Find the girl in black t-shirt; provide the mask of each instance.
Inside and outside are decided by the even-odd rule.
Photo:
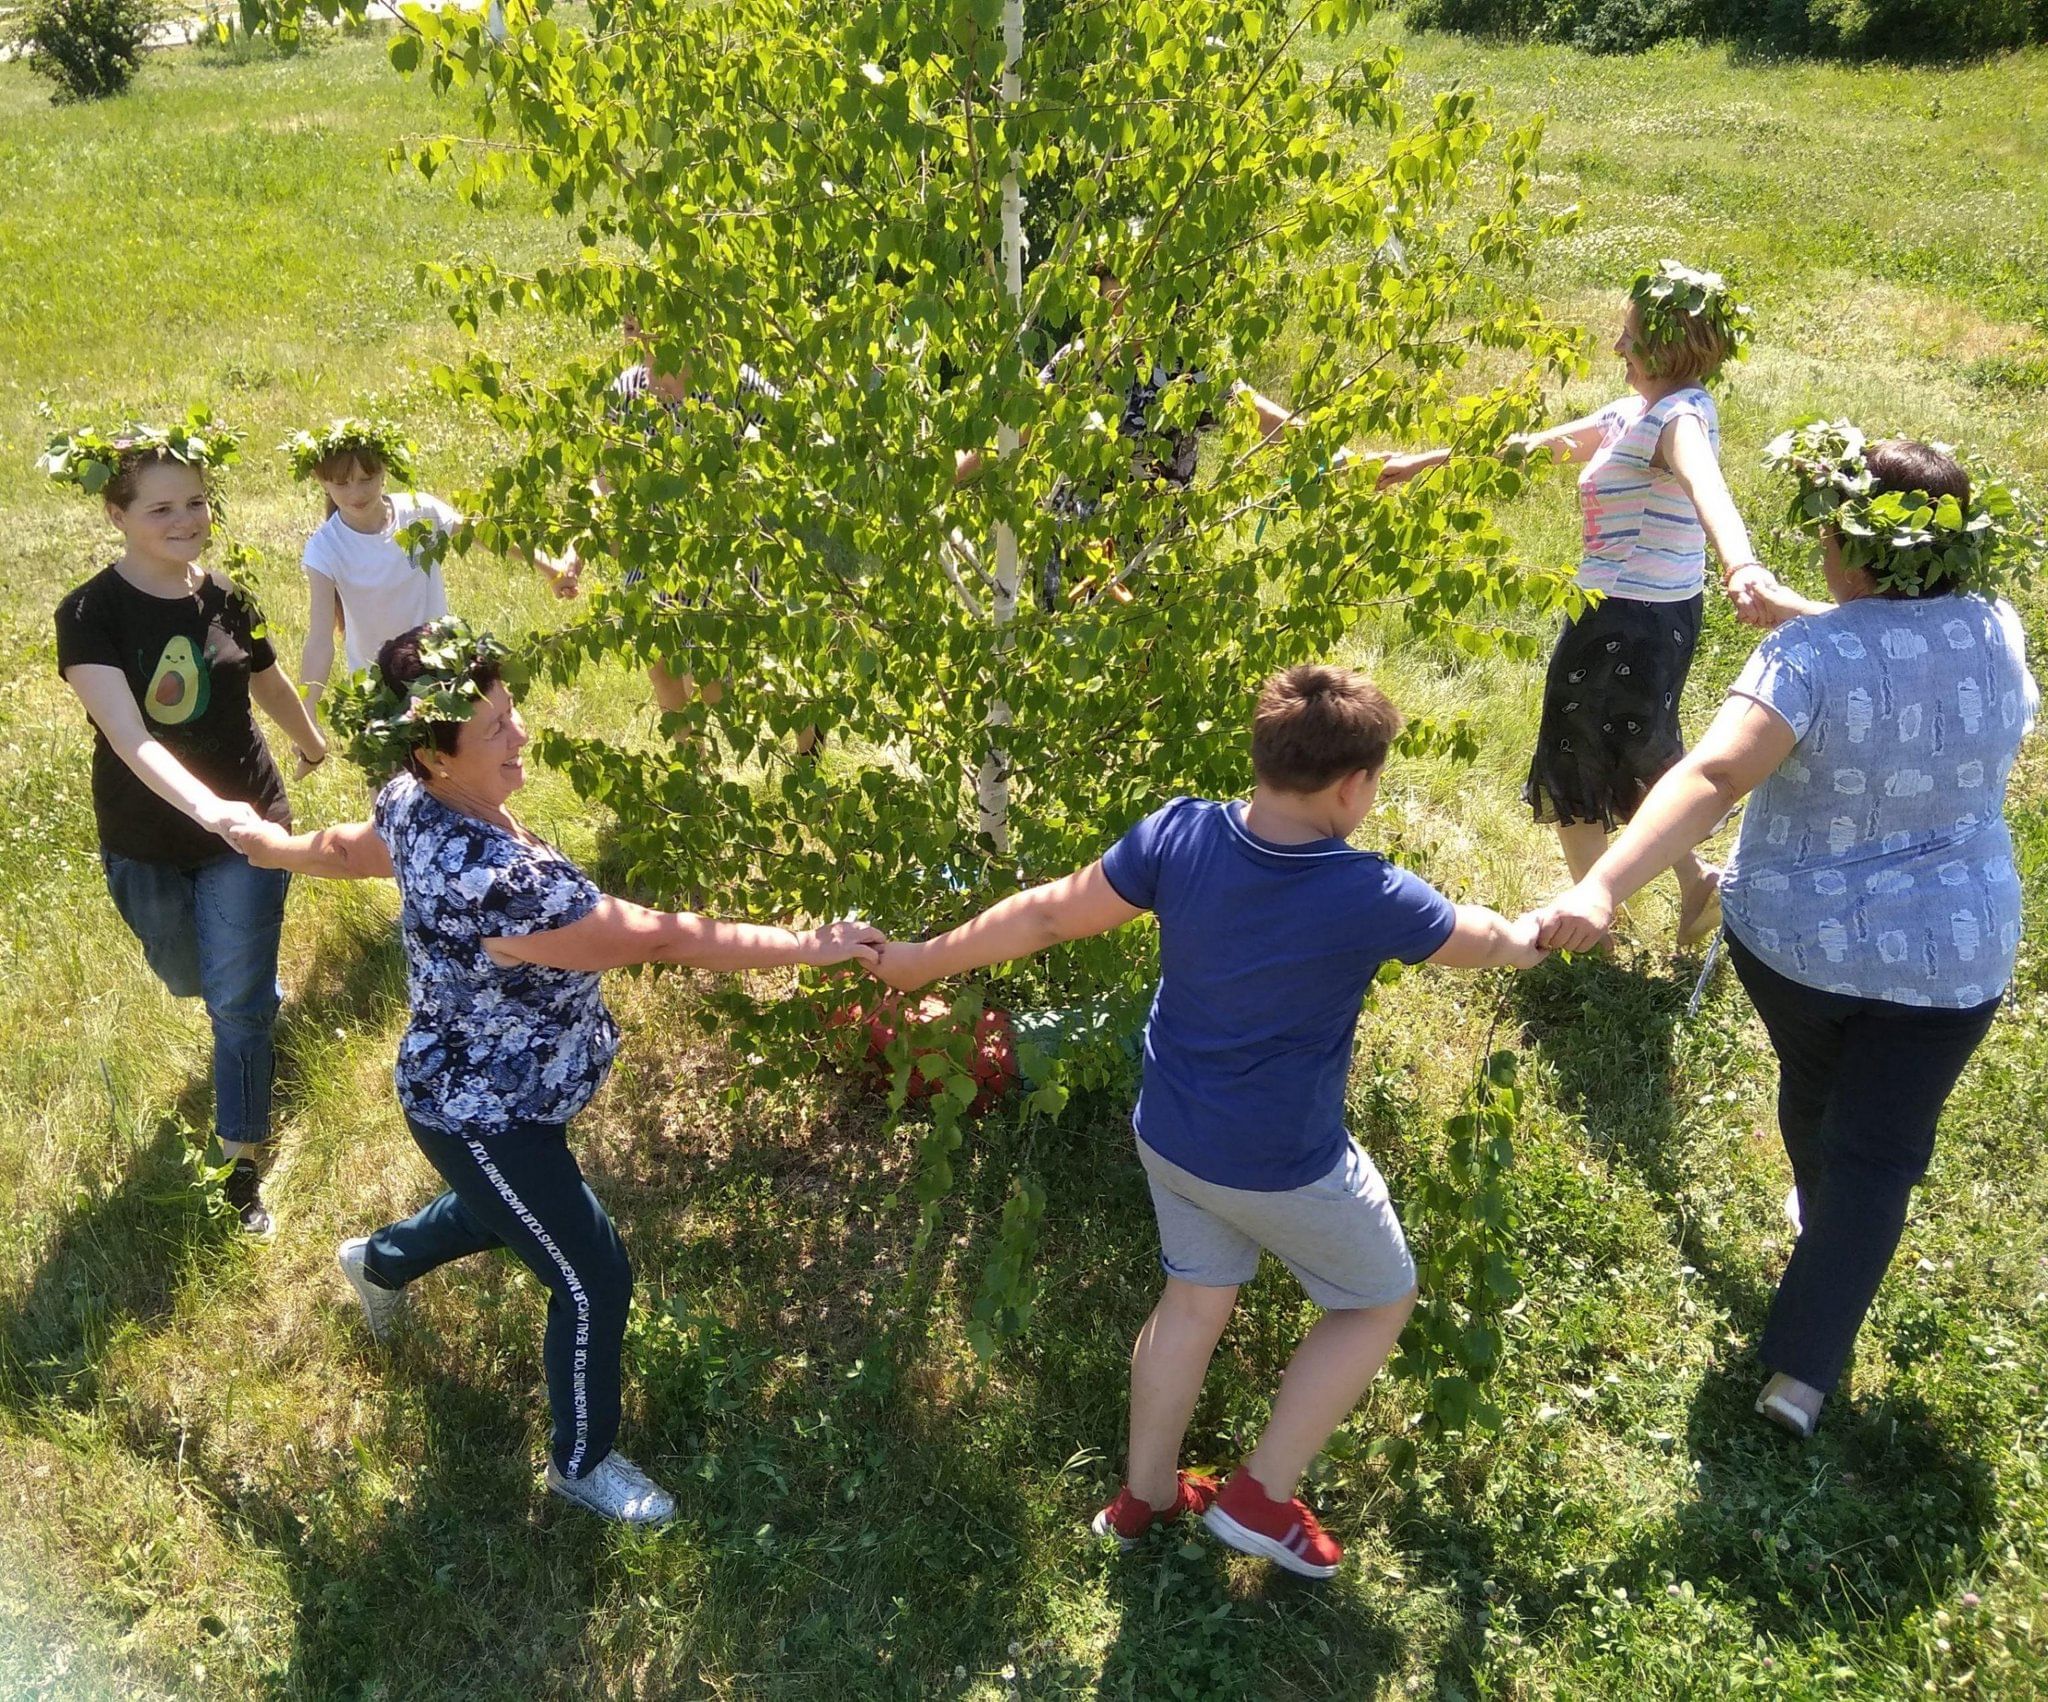
[[[169,992],[204,999],[214,1033],[215,1128],[231,1171],[227,1192],[247,1230],[268,1232],[255,1155],[269,1137],[278,951],[287,876],[254,867],[221,837],[231,825],[291,820],[282,780],[252,716],[252,701],[283,729],[308,764],[325,758],[325,742],[277,661],[257,609],[238,589],[198,564],[213,529],[205,465],[161,440],[112,451],[110,476],[100,490],[108,518],[127,542],[120,559],[62,599],[56,614],[58,666],[95,725],[92,791],[103,866],[114,902]]]

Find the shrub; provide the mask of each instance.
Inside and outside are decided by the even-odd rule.
[[[1639,51],[1671,38],[1740,39],[1789,50],[1863,58],[1940,61],[1999,51],[2048,37],[2048,0],[1734,0],[1734,4],[1712,4],[1707,0],[1410,0],[1405,17],[1416,27],[1447,29],[1503,39],[1548,40],[1599,53]]]
[[[33,67],[59,84],[55,99],[94,99],[123,92],[139,70],[141,49],[160,16],[155,0],[29,0],[16,27],[16,39],[29,50]]]
[[[1448,29],[1508,39],[1552,40],[1596,53],[1634,52],[1674,37],[1708,37],[1725,31],[1703,0],[1414,0],[1407,12],[1408,22],[1419,27]]]
[[[1813,46],[1854,56],[1925,60],[1951,59],[2016,47],[2039,35],[2048,13],[2028,0],[1809,0],[1807,12]]]

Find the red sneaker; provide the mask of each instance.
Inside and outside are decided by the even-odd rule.
[[[1301,1500],[1273,1500],[1243,1466],[1238,1467],[1203,1516],[1205,1525],[1223,1542],[1243,1552],[1264,1558],[1300,1576],[1326,1579],[1339,1571],[1344,1549],[1322,1529],[1313,1511]]]
[[[1156,1523],[1173,1523],[1186,1514],[1203,1515],[1217,1498],[1221,1487],[1214,1478],[1183,1472],[1178,1475],[1177,1494],[1171,1506],[1159,1510],[1133,1496],[1127,1485],[1121,1486],[1115,1499],[1095,1515],[1090,1527],[1097,1536],[1115,1536],[1121,1547],[1128,1549]]]

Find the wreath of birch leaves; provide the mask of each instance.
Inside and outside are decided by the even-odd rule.
[[[491,633],[479,631],[452,614],[429,624],[418,643],[423,671],[400,691],[392,689],[377,666],[361,670],[332,686],[325,700],[326,716],[351,760],[375,775],[388,775],[403,766],[411,752],[426,741],[433,724],[467,722],[486,694],[472,676],[489,663],[509,674],[510,650]]]
[[[1654,351],[1681,342],[1692,322],[1705,321],[1728,349],[1728,360],[1739,359],[1754,336],[1750,309],[1736,297],[1727,279],[1717,272],[1692,269],[1671,258],[1635,274],[1629,292],[1646,345]]]
[[[1936,497],[1922,491],[1879,490],[1866,458],[1867,434],[1847,420],[1812,419],[1779,434],[1762,451],[1765,465],[1791,475],[1796,485],[1785,515],[1788,526],[1817,542],[1831,532],[1838,538],[1844,565],[1869,571],[1880,590],[1921,594],[1995,590],[2012,579],[2029,574],[2045,545],[2019,497],[2003,482],[1970,467],[1970,499],[1966,506],[1951,494]],[[1928,446],[1954,458],[1953,446],[1936,443]]]
[[[354,416],[332,419],[324,430],[300,429],[279,446],[289,461],[294,479],[301,482],[314,477],[320,464],[345,452],[380,462],[389,477],[406,489],[414,486],[416,445],[397,423],[387,418]]]
[[[125,464],[154,459],[174,460],[198,469],[206,479],[209,500],[217,500],[216,477],[223,468],[239,460],[244,434],[217,421],[203,404],[189,408],[181,420],[169,425],[130,422],[112,431],[86,424],[53,435],[36,465],[51,478],[89,495],[100,495]]]

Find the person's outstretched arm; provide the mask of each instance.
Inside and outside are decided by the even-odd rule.
[[[1721,581],[1740,618],[1750,625],[1775,626],[1796,613],[1812,612],[1818,607],[1798,598],[1799,608],[1780,607],[1778,597],[1793,597],[1757,559],[1746,527],[1739,514],[1702,421],[1693,415],[1681,415],[1663,429],[1656,458],[1669,468],[1693,505],[1708,542],[1721,564]]]
[[[719,971],[796,964],[826,965],[851,959],[873,968],[884,937],[865,923],[839,922],[808,931],[717,920],[699,915],[659,911],[605,894],[587,914],[565,926],[524,935],[493,937],[484,942],[488,954],[503,967],[519,961],[572,970],[599,971],[644,963],[667,962]],[[367,878],[392,875],[388,847],[367,821],[294,836],[267,822],[234,830],[230,840],[255,865],[328,878]]]
[[[1582,463],[1590,459],[1604,441],[1605,426],[1598,415],[1582,417],[1538,432],[1511,436],[1499,452],[1504,459],[1524,459],[1542,449],[1554,452],[1570,463]],[[1454,452],[1449,447],[1442,447],[1423,451],[1386,454],[1381,461],[1376,485],[1384,490],[1446,463]],[[1358,458],[1374,459],[1370,454]]]
[[[256,867],[281,869],[313,877],[337,879],[390,878],[393,874],[387,846],[369,821],[344,824],[320,830],[295,834],[266,819],[233,827],[226,835],[232,845]]]
[[[249,687],[252,700],[286,735],[297,751],[300,759],[298,779],[325,760],[328,750],[326,739],[315,723],[310,708],[279,665],[251,674]]]
[[[311,711],[325,691],[334,660],[335,638],[340,612],[338,595],[334,582],[327,574],[308,567],[305,571],[309,593],[308,627],[301,654],[300,684],[302,697]]]
[[[1750,697],[1730,695],[1699,744],[1659,780],[1624,831],[1582,881],[1523,919],[1537,923],[1539,940],[1546,949],[1589,950],[1607,932],[1617,907],[1708,835],[1736,803],[1770,775],[1792,753],[1797,741],[1792,728],[1781,716]]]
[[[153,792],[212,833],[227,837],[232,825],[259,823],[262,818],[250,803],[222,799],[150,733],[121,668],[103,663],[76,663],[62,675],[114,752]]]
[[[1548,954],[1538,944],[1535,919],[1526,916],[1512,921],[1486,906],[1456,905],[1453,934],[1425,962],[1440,967],[1466,969],[1501,967],[1524,969],[1536,967]]]
[[[883,948],[877,976],[895,988],[909,992],[934,980],[1031,955],[1058,943],[1108,932],[1145,914],[1116,892],[1099,861],[1058,880],[1011,895],[962,925],[925,942],[890,942]]]
[[[777,926],[720,920],[692,913],[660,911],[605,894],[590,912],[567,926],[523,935],[495,937],[484,942],[488,954],[498,963],[526,962],[564,969],[592,971],[663,962],[718,971],[802,965],[823,966],[848,961],[875,968],[885,937],[869,924],[843,920],[802,932]]]

